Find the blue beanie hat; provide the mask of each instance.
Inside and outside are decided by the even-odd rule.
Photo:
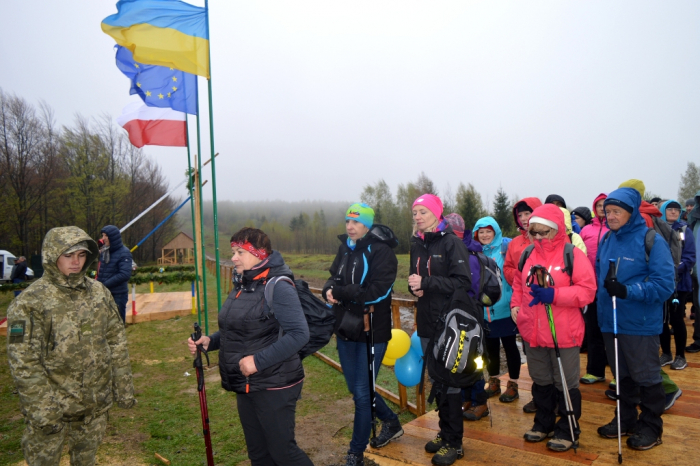
[[[374,219],[375,213],[373,209],[368,205],[364,203],[356,203],[351,205],[346,212],[346,220],[354,220],[365,225],[368,229],[371,228],[374,223]]]

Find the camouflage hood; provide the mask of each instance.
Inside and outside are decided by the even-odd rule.
[[[89,267],[99,256],[99,251],[96,242],[86,233],[80,228],[73,226],[67,227],[59,227],[51,229],[45,236],[42,246],[42,262],[44,270],[44,277],[53,283],[59,286],[74,288],[83,284],[86,272]],[[89,250],[87,259],[83,268],[80,273],[67,276],[60,272],[56,264],[60,256],[66,251],[78,243],[86,240]]]

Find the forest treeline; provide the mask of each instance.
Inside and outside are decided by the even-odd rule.
[[[40,254],[43,237],[50,228],[75,224],[97,240],[101,227],[110,224],[121,227],[167,192],[168,184],[156,162],[131,145],[124,130],[116,126],[108,114],[95,119],[77,115],[72,125],[60,127],[56,125],[52,109],[44,102],[34,106],[21,97],[0,90],[0,191],[3,201],[0,205],[0,249],[6,249],[15,254],[29,256]],[[130,247],[134,245],[158,224],[175,207],[177,199],[168,198],[123,233],[124,244]],[[170,221],[133,253],[136,261],[151,261],[160,256],[160,248],[164,239],[170,240],[179,226],[177,221]],[[183,187],[182,198],[187,194]]]

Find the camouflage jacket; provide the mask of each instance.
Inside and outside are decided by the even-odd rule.
[[[8,358],[12,376],[20,397],[21,410],[31,425],[38,427],[59,425],[61,421],[88,420],[108,410],[115,400],[120,406],[129,407],[134,404],[132,379],[125,330],[111,293],[101,284],[85,276],[88,266],[97,259],[99,253],[96,243],[78,227],[61,227],[50,230],[44,239],[42,247],[43,276],[20,294],[8,308]],[[84,267],[79,274],[63,275],[58,269],[56,263],[61,254],[82,240],[87,242],[90,250]]]

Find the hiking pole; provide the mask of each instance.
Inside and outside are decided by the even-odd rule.
[[[622,464],[621,420],[620,389],[619,367],[618,346],[617,315],[616,306],[616,296],[612,296],[613,314],[614,346],[615,361],[616,393],[616,406],[618,437],[618,463]],[[609,259],[609,269],[606,279],[616,280],[616,265],[614,259]]]
[[[197,350],[193,365],[197,376],[197,387],[199,395],[200,407],[203,429],[203,434],[205,441],[207,464],[209,466],[214,466],[213,454],[210,434],[208,410],[206,396],[204,375],[201,354],[203,353],[207,360],[207,365],[209,365],[209,360],[207,352],[201,344],[196,346]],[[190,334],[193,342],[198,341],[202,336],[201,328],[196,321],[194,324],[194,333]]]
[[[372,438],[376,438],[376,402],[375,383],[374,374],[375,376],[374,363],[375,356],[374,349],[373,326],[373,316],[374,306],[369,306],[366,310],[368,314],[368,325],[365,332],[367,351],[368,364],[369,386],[370,393],[371,413]]]
[[[551,304],[544,303],[549,323],[561,377],[562,386],[564,394],[566,411],[568,421],[570,428],[572,444],[575,454],[577,451],[575,432],[576,422],[565,376],[561,359],[556,332]],[[554,282],[547,269],[542,266],[533,266],[539,287],[547,288],[550,283],[553,287]]]

